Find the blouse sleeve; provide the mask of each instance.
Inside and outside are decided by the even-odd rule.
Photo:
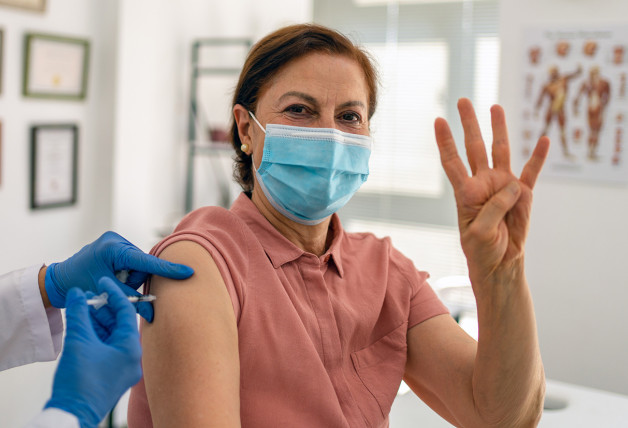
[[[449,311],[436,294],[428,282],[429,274],[424,271],[417,270],[413,262],[395,249],[391,247],[391,262],[397,266],[403,276],[409,284],[411,290],[409,314],[408,315],[408,329],[426,320],[435,316],[449,313]]]
[[[443,304],[427,281],[429,275],[425,272],[417,271],[415,268],[413,278],[413,284],[414,292],[411,300],[409,318],[408,329],[426,320],[435,316],[449,313],[447,307]]]
[[[219,270],[230,296],[237,322],[239,323],[241,311],[245,298],[245,286],[248,273],[248,242],[245,237],[244,224],[233,213],[218,207],[205,207],[194,212],[180,223],[174,233],[159,243],[151,250],[151,254],[158,256],[167,246],[180,241],[191,241],[200,245],[211,255]]]

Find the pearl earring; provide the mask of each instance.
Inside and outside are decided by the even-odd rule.
[[[240,148],[242,152],[249,154],[246,152],[248,152],[249,148],[248,144],[242,144]]]

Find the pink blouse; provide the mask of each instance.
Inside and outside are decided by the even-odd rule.
[[[282,235],[265,219],[246,195],[242,193],[229,211],[215,206],[196,210],[185,217],[173,233],[154,248],[152,254],[158,255],[166,246],[181,240],[193,241],[204,247],[215,260],[230,294],[237,321],[240,358],[240,375],[241,422],[243,427],[387,427],[390,409],[403,376],[407,352],[406,336],[408,329],[447,310],[426,281],[428,274],[417,270],[412,262],[395,249],[388,238],[380,239],[369,233],[346,233],[336,214],[331,221],[332,242],[327,252],[319,257],[301,250]],[[153,427],[143,380],[132,389],[128,412],[129,427]]]

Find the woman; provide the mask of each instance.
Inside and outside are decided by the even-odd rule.
[[[456,426],[533,426],[540,417],[545,386],[532,304],[523,269],[523,247],[529,221],[532,188],[546,156],[549,140],[542,138],[519,179],[510,171],[509,146],[503,109],[493,107],[493,169],[489,167],[479,127],[469,100],[458,102],[472,175],[468,176],[445,120],[437,118],[435,128],[443,166],[456,192],[461,237],[478,306],[480,340],[478,344],[460,329],[427,283],[427,274],[419,271],[385,239],[344,232],[336,212],[366,180],[370,150],[369,123],[376,106],[376,74],[366,54],[334,30],[314,25],[295,25],[278,30],[254,45],[246,60],[234,95],[232,136],[237,160],[235,175],[244,190],[229,211],[209,206],[190,213],[171,235],[154,248],[154,253],[169,261],[184,262],[195,269],[194,276],[175,287],[167,287],[168,280],[154,277],[150,291],[158,296],[154,323],[143,325],[144,379],[132,392],[128,426],[378,427],[387,425],[388,413],[402,378],[432,408]]]

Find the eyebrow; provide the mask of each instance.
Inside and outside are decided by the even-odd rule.
[[[285,98],[294,97],[300,98],[316,106],[320,105],[319,104],[317,100],[315,98],[308,94],[302,92],[296,91],[291,91],[284,93],[279,99],[279,101],[283,101]]]
[[[300,98],[307,102],[311,103],[313,105],[318,108],[319,104],[317,100],[312,96],[308,94],[302,92],[296,91],[288,91],[282,95],[279,99],[280,102],[289,97],[295,97]],[[355,99],[354,101],[348,101],[340,105],[339,107],[342,108],[358,106],[367,109],[364,103]]]
[[[356,100],[357,101],[349,101],[344,103],[339,106],[340,108],[353,107],[358,106],[363,108],[366,109],[366,107],[364,103]]]

